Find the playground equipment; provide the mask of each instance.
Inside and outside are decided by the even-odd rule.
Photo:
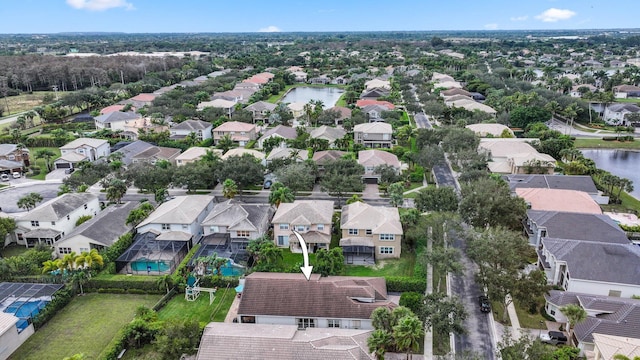
[[[210,305],[212,304],[215,298],[215,294],[217,290],[216,288],[205,288],[198,286],[199,279],[194,276],[190,274],[187,279],[187,285],[185,288],[185,299],[188,301],[193,301],[197,300],[200,295],[200,292],[204,291],[209,293],[210,301]]]

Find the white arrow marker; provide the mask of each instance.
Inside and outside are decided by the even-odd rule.
[[[299,242],[302,249],[303,255],[303,265],[305,266],[300,267],[301,270],[304,275],[309,282],[310,278],[310,276],[313,268],[314,267],[309,265],[309,258],[307,246],[302,236],[297,231],[293,230],[293,232],[298,239]]]

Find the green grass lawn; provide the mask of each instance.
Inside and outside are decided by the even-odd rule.
[[[4,248],[0,249],[0,254],[4,257],[10,257],[19,255],[23,253],[29,249],[24,246],[22,246],[15,244],[10,245]]]
[[[636,98],[619,98],[615,100],[615,101],[619,103],[632,103],[638,105],[640,105],[640,100],[639,100]]]
[[[286,268],[297,266],[297,264],[303,262],[303,253],[293,253],[288,249],[282,249],[283,260],[279,263]],[[316,253],[309,253],[309,261],[312,266],[315,261],[316,257]]]
[[[520,303],[514,302],[515,307],[519,322],[522,328],[538,329],[546,329],[545,319],[537,310],[535,314],[529,313]]]
[[[604,211],[631,212],[640,213],[640,200],[637,199],[625,192],[622,192],[621,195],[622,204],[617,204],[601,205],[601,207]]]
[[[414,277],[416,258],[414,254],[412,254],[407,252],[402,254],[400,259],[380,260],[375,266],[353,265],[346,265],[343,274],[347,276],[391,276]]]
[[[47,172],[46,160],[42,158],[38,159],[37,160],[36,155],[38,151],[46,149],[50,150],[56,154],[51,160],[51,165],[53,169],[53,161],[58,158],[61,154],[59,149],[54,147],[35,147],[29,149],[31,162],[37,166],[39,166],[41,171],[39,175],[35,176],[30,176],[29,178],[37,180],[44,180],[46,176]]]
[[[210,300],[208,292],[201,292],[197,300],[192,302],[186,301],[183,293],[179,293],[162,308],[158,314],[161,320],[177,319],[186,320],[196,320],[203,324],[211,322],[223,322],[236,295],[235,289],[231,288],[225,292],[225,289],[220,289],[216,292],[214,301],[210,306],[209,302]]]
[[[576,148],[606,149],[640,149],[640,141],[628,141],[624,142],[614,141],[605,141],[601,139],[593,139],[577,138],[574,143]],[[625,136],[624,132],[621,136]]]
[[[433,354],[436,355],[446,355],[451,351],[450,346],[450,339],[448,335],[441,335],[437,333],[433,333]]]
[[[32,359],[37,360],[46,359],[59,360],[77,353],[84,353],[87,359],[96,359],[99,354],[110,342],[120,328],[132,320],[137,307],[144,306],[151,307],[160,299],[159,295],[91,294],[77,297],[24,343],[10,358],[16,360]]]

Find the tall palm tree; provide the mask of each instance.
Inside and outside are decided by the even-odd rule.
[[[60,270],[62,262],[62,260],[60,259],[57,259],[53,260],[48,260],[44,262],[43,263],[43,267],[42,271],[44,275],[44,273],[49,273],[53,271]]]
[[[384,355],[389,347],[391,347],[393,343],[393,338],[391,334],[381,329],[376,329],[378,330],[373,331],[367,341],[368,348],[371,353],[375,356],[377,360],[384,360]]]
[[[103,258],[96,249],[92,249],[88,252],[83,252],[75,258],[75,265],[79,267],[90,268],[95,264],[102,266],[104,265]]]
[[[567,317],[569,326],[569,338],[572,339],[573,332],[575,325],[585,320],[587,316],[586,312],[581,306],[574,304],[569,304],[560,308],[560,311]]]
[[[277,182],[272,185],[270,194],[269,195],[269,203],[276,206],[277,209],[281,203],[291,203],[295,200],[295,196],[291,189],[283,185],[282,183]]]
[[[224,153],[225,153],[234,146],[234,143],[229,134],[225,135],[218,141],[217,148],[222,150],[224,155]]]
[[[34,192],[31,192],[18,200],[17,205],[20,208],[24,209],[28,211],[33,208],[35,208],[37,204],[43,200],[42,196],[38,193]]]
[[[424,335],[423,323],[417,316],[405,316],[399,320],[397,324],[393,329],[393,337],[395,340],[398,350],[401,351],[406,352],[407,356],[407,360],[410,359],[410,355],[414,352],[418,351],[420,346],[420,341]]]
[[[573,103],[569,105],[564,109],[564,115],[570,119],[571,120],[569,128],[569,132],[573,126],[574,121],[578,114],[582,112],[582,108],[579,107],[577,103]]]
[[[47,168],[47,171],[50,172],[51,170],[51,159],[56,156],[56,153],[49,149],[43,149],[36,152],[35,157],[38,159],[42,158],[45,160],[45,164]]]
[[[167,274],[158,278],[156,284],[157,284],[159,289],[166,289],[166,292],[169,293],[171,288],[173,288],[174,284],[174,282],[173,278],[171,274]]]
[[[75,286],[79,286],[82,295],[83,293],[84,295],[83,289],[83,285],[84,285],[88,282],[89,278],[86,272],[84,271],[79,271],[75,273],[74,273],[71,279],[71,281]]]
[[[222,192],[224,197],[229,199],[233,199],[237,194],[238,192],[238,187],[235,181],[231,179],[225,179],[223,183],[223,188]]]
[[[75,251],[65,255],[62,260],[62,264],[63,264],[65,269],[70,270],[74,270],[75,268],[77,255]]]

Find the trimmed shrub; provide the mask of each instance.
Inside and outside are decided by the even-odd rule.
[[[239,279],[234,277],[220,277],[216,275],[212,275],[208,276],[205,276],[200,279],[200,286],[204,287],[213,288],[217,287],[218,288],[235,287],[239,285]]]
[[[69,303],[76,294],[74,290],[68,287],[64,287],[56,293],[52,299],[39,314],[37,314],[33,320],[34,329],[38,329],[42,327],[49,320]]]
[[[413,292],[424,293],[426,290],[426,278],[421,279],[408,277],[385,277],[388,292]]]
[[[137,280],[105,279],[99,279],[93,278],[86,284],[85,288],[89,290],[94,289],[98,289],[97,292],[116,293],[122,293],[151,294],[163,293],[163,290],[158,289],[156,277],[149,277],[149,280],[143,280],[135,279]]]
[[[421,307],[422,307],[423,295],[422,293],[414,292],[402,292],[399,303],[400,306],[404,306],[408,308],[416,314],[418,314]]]

